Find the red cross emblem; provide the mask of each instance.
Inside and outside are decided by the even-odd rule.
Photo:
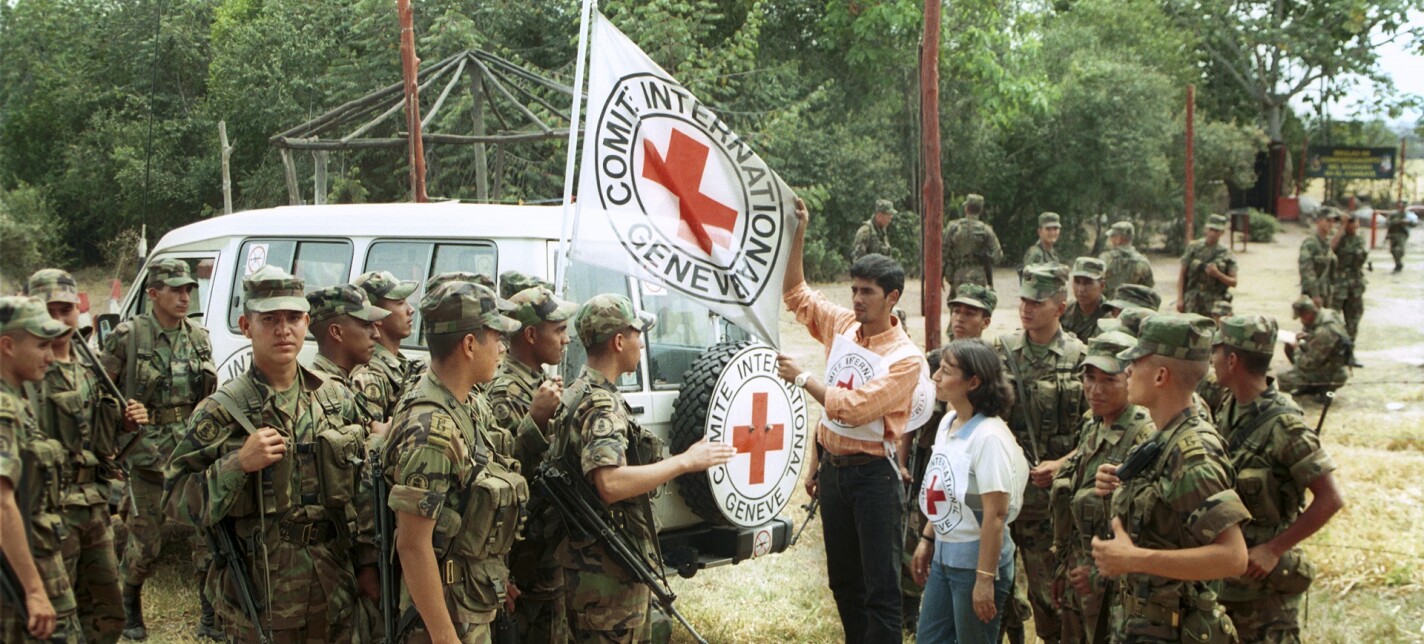
[[[841,389],[852,390],[854,387],[854,380],[855,374],[853,373],[848,376],[846,380],[836,382],[836,387]]]
[[[670,140],[667,157],[662,157],[653,143],[645,138],[644,143],[645,157],[642,176],[664,187],[678,199],[680,219],[686,224],[686,230],[679,233],[688,241],[694,243],[710,256],[713,242],[709,227],[732,233],[739,212],[701,193],[701,183],[705,171],[710,148],[674,127]],[[726,243],[718,243],[726,248]]]
[[[938,484],[938,476],[936,475],[932,480],[926,491],[926,500],[930,515],[938,515],[938,504],[947,500],[947,495]]]
[[[766,453],[770,451],[782,450],[784,424],[767,425],[767,404],[768,394],[764,392],[753,393],[752,418],[751,425],[734,426],[733,444],[738,454],[747,453],[751,454],[751,463],[749,475],[749,484],[762,484],[765,480]]]

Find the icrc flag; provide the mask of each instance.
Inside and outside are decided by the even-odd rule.
[[[696,299],[724,317],[776,347],[783,275],[796,223],[792,190],[715,114],[661,68],[604,17],[595,12],[591,29],[589,86],[577,205],[580,211],[570,253],[574,259],[662,285]]]

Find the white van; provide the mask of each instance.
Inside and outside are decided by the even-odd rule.
[[[495,276],[511,270],[553,281],[562,221],[561,207],[447,203],[431,204],[402,203],[279,207],[215,217],[168,232],[154,247],[122,305],[122,316],[101,316],[97,329],[101,336],[123,319],[148,311],[143,285],[148,264],[173,257],[189,263],[199,284],[189,310],[210,331],[220,382],[246,371],[252,351],[236,325],[242,310],[241,279],[265,265],[274,265],[304,280],[307,291],[348,282],[366,271],[386,270],[403,279],[420,281],[446,271],[467,271]],[[708,426],[711,389],[722,384],[721,372],[743,351],[747,335],[687,297],[607,270],[576,264],[569,269],[566,297],[579,302],[598,293],[615,292],[629,296],[636,307],[659,315],[659,323],[647,336],[644,358],[637,373],[626,375],[619,385],[639,420],[678,452],[719,424],[733,425],[728,414],[714,413]],[[790,401],[801,403],[782,454],[771,462],[772,479],[759,487],[765,491],[750,502],[727,496],[705,475],[663,485],[653,496],[667,566],[686,576],[705,566],[736,562],[786,549],[792,523],[779,515],[795,486],[805,439],[805,406],[798,389],[784,387]],[[576,338],[563,365],[564,380],[571,381],[584,358]],[[417,319],[416,332],[402,347],[407,356],[426,358]],[[758,448],[758,477],[765,477],[767,448]],[[308,365],[316,350],[314,340],[305,344],[301,359]],[[683,393],[689,374],[699,375],[694,392]],[[765,419],[765,394],[760,394],[761,418]],[[423,294],[423,285],[411,298],[413,306]],[[681,420],[674,429],[675,405]]]

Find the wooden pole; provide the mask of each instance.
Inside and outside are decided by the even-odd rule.
[[[1407,167],[1406,139],[1401,138],[1399,162],[1396,164],[1399,176],[1398,201],[1397,207],[1403,207],[1405,200],[1404,194],[1405,188],[1405,171]]]
[[[941,23],[941,0],[924,0],[924,31],[920,65],[922,144],[924,178],[922,191],[923,211],[923,248],[922,308],[925,319],[925,347],[932,350],[940,347],[942,299],[942,268],[943,190],[941,150],[940,146],[938,68],[940,27]]]
[[[1187,243],[1193,242],[1194,232],[1195,198],[1194,185],[1195,181],[1194,154],[1194,119],[1195,85],[1188,85],[1187,90],[1185,126],[1185,175],[1184,179],[1185,191],[1185,220],[1186,224],[1185,239]]]
[[[1303,187],[1305,176],[1305,170],[1308,157],[1309,138],[1307,135],[1304,139],[1300,161],[1300,167],[1295,192],[1295,196],[1298,202]]]
[[[397,4],[400,28],[400,49],[404,86],[407,128],[408,148],[412,197],[415,202],[428,202],[425,185],[425,169],[419,101],[419,90],[417,86],[419,59],[416,55],[415,48],[412,5],[410,0],[397,0]]]
[[[327,203],[327,165],[329,152],[325,151],[313,151],[314,163],[314,199],[313,203],[316,205],[323,205]]]
[[[476,71],[471,76],[470,92],[472,99],[471,113],[472,117],[472,134],[477,137],[486,135],[484,108],[487,95],[484,88],[485,80],[483,75]],[[481,202],[487,202],[490,198],[490,187],[488,161],[486,144],[481,143],[473,144],[475,168],[476,190],[476,199]]]
[[[286,148],[282,148],[280,152],[284,167],[284,175],[289,195],[289,205],[301,205],[300,189],[298,181],[293,157],[291,149]]]
[[[224,120],[220,120],[218,125],[220,144],[224,214],[232,214],[232,191],[230,171],[230,158],[233,148],[229,143]]]

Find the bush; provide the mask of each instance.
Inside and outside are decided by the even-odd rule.
[[[804,250],[804,268],[806,280],[813,282],[828,282],[842,279],[847,273],[849,269],[849,263],[845,253],[833,247],[823,239],[806,239]]]
[[[0,190],[0,275],[9,283],[20,284],[34,271],[47,266],[64,265],[70,256],[63,242],[65,228],[41,190],[26,184],[21,184],[12,190]]]
[[[1272,242],[1280,227],[1278,220],[1273,216],[1253,208],[1249,212],[1249,241],[1255,243],[1267,243]]]

